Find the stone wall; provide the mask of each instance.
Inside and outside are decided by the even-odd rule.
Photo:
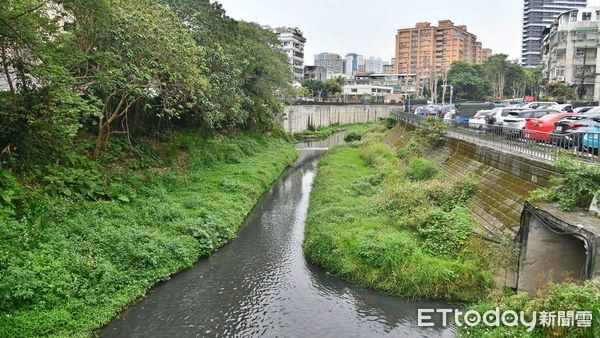
[[[374,122],[381,118],[390,116],[393,113],[399,111],[402,107],[390,105],[297,105],[295,106],[286,106],[284,109],[284,116],[282,125],[287,132],[301,132],[308,129],[310,124],[316,128],[321,127],[326,127],[334,124],[338,124],[342,125],[347,124]]]

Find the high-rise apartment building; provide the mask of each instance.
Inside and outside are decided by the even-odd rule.
[[[587,0],[524,0],[523,36],[522,37],[522,58],[521,62],[523,66],[534,67],[541,65],[541,59],[540,54],[542,33],[546,27],[550,26],[559,15],[564,12],[573,9],[587,6]]]
[[[280,27],[272,30],[278,35],[278,39],[281,43],[283,52],[288,56],[292,67],[295,82],[302,82],[304,79],[304,44],[306,43],[306,39],[298,28]]]
[[[399,74],[417,74],[421,77],[428,76],[434,73],[438,74],[449,70],[453,62],[460,60],[473,64],[484,63],[491,54],[491,50],[482,48],[475,35],[467,31],[467,27],[462,25],[455,25],[451,20],[440,20],[437,27],[427,22],[417,23],[414,28],[399,29],[396,38],[396,46],[395,69]]]
[[[344,74],[344,59],[342,59],[340,55],[326,52],[315,55],[314,60],[314,65],[317,66],[323,67],[327,69],[328,73],[335,74]]]

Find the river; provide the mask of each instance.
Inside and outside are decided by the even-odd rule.
[[[142,301],[128,309],[99,332],[103,337],[220,337],[224,336],[311,337],[450,337],[455,335],[453,328],[421,328],[417,326],[417,308],[449,307],[441,303],[422,301],[414,302],[368,290],[334,277],[307,262],[302,251],[303,234],[310,193],[320,156],[330,146],[343,142],[343,133],[338,133],[327,140],[298,144],[299,156],[296,161],[258,202],[240,230],[237,238],[208,258],[202,259],[192,268],[175,275],[172,279],[153,288]]]

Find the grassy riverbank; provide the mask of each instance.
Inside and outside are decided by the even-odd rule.
[[[435,165],[415,155],[408,155],[410,147],[401,154],[402,160],[383,143],[385,132],[367,134],[360,146],[340,146],[330,151],[321,161],[313,189],[307,222],[304,249],[308,259],[337,276],[389,293],[408,297],[468,301],[482,298],[492,283],[482,254],[486,245],[471,234],[474,223],[464,208],[474,191],[476,183],[468,180],[451,183],[441,177],[436,177],[437,169]]]
[[[0,219],[0,337],[54,335],[62,336],[85,335],[105,324],[123,308],[143,296],[149,288],[173,274],[192,265],[200,257],[207,256],[232,239],[257,200],[297,155],[294,146],[281,139],[248,135],[203,139],[187,134],[179,134],[158,152],[172,159],[150,169],[138,170],[108,169],[121,176],[120,190],[127,192],[117,199],[92,201],[80,198],[49,195],[34,188],[27,195],[18,216]]]

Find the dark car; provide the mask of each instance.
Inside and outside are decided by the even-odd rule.
[[[600,110],[596,110],[586,113],[567,117],[555,123],[554,134],[551,140],[551,144],[565,148],[570,148],[576,146],[580,151],[582,148],[582,140],[585,133],[589,128],[591,126],[597,125],[600,118]]]

